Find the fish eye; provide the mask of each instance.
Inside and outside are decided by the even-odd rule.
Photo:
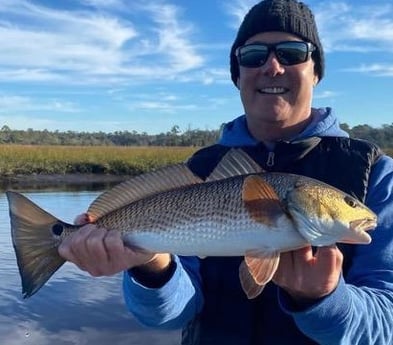
[[[344,200],[350,207],[354,208],[358,206],[358,202],[353,198],[349,196],[345,196]]]
[[[60,224],[56,224],[52,226],[52,232],[54,235],[59,236],[63,233],[64,229],[64,227]]]

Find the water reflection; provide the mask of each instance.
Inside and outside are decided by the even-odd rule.
[[[47,176],[43,177],[39,175],[26,177],[10,178],[0,177],[0,191],[14,190],[17,191],[61,191],[99,191],[106,190],[127,179],[127,176],[107,176],[101,177],[93,176],[84,176],[83,179],[78,179],[78,176],[69,176],[65,177],[61,175]]]
[[[106,278],[92,278],[71,264],[65,264],[36,295],[26,300],[22,300],[20,280],[10,236],[8,206],[5,195],[0,192],[0,217],[3,221],[0,225],[0,336],[1,344],[14,345],[19,344],[42,345],[56,344],[60,345],[91,344],[99,345],[116,344],[131,344],[135,345],[158,344],[162,345],[179,343],[179,332],[175,331],[171,332],[155,331],[140,326],[125,308],[122,297],[121,288],[121,275]],[[91,201],[97,196],[99,192],[87,191],[59,192],[25,192],[24,194],[52,214],[65,221],[71,222],[76,215],[86,210]]]

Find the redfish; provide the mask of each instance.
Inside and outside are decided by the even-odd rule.
[[[169,253],[186,256],[245,256],[239,270],[239,276],[243,289],[249,298],[255,298],[272,278],[279,264],[280,253],[297,249],[310,245],[323,246],[336,243],[369,244],[372,237],[366,232],[375,228],[377,224],[377,217],[370,209],[353,197],[333,187],[314,179],[303,176],[285,173],[265,172],[241,149],[230,149],[205,182],[192,173],[185,163],[178,164],[140,175],[120,184],[98,196],[88,209],[89,218],[99,227],[120,231],[126,245],[157,253]],[[62,265],[65,261],[58,253],[58,246],[65,237],[78,230],[81,226],[66,223],[46,212],[21,194],[9,191],[7,195],[9,203],[12,238],[22,282],[22,292],[25,298],[36,293]]]

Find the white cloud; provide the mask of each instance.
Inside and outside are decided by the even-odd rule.
[[[75,118],[52,116],[42,116],[24,115],[19,113],[15,113],[11,116],[7,115],[3,116],[0,113],[0,123],[5,124],[13,129],[27,130],[28,128],[32,128],[36,130],[41,130],[46,129],[50,131],[61,130],[68,130],[80,132],[81,131],[100,131],[109,132],[117,130],[123,130],[135,127],[133,121],[128,121],[128,122],[119,120],[117,121],[112,119],[104,120],[98,120],[90,118],[87,116],[75,120]]]
[[[69,79],[66,75],[53,71],[37,68],[12,68],[8,69],[4,67],[0,71],[0,81],[5,82],[20,82],[31,81],[36,82],[34,81],[41,82],[63,82]]]
[[[3,52],[0,56],[0,81],[23,80],[33,82],[42,81],[69,83],[95,83],[106,82],[116,84],[125,82],[133,76],[137,78],[132,82],[155,80],[160,78],[175,79],[177,75],[202,66],[203,58],[194,46],[192,38],[194,28],[182,19],[179,8],[165,4],[155,5],[132,2],[133,3],[112,0],[106,3],[98,0],[84,0],[83,4],[98,7],[99,11],[89,6],[72,10],[53,9],[22,0],[3,2],[0,6],[0,43]],[[113,8],[128,8],[128,13],[121,15],[112,13]],[[137,21],[138,17],[146,18],[144,21]]]
[[[367,6],[346,2],[329,2],[325,1],[317,4],[313,7],[322,41],[327,52],[341,51],[368,52],[372,52],[378,50],[393,53],[393,6],[389,4],[371,3]]]
[[[8,77],[14,76],[17,80],[24,79],[28,81],[46,80],[51,81],[73,79],[67,73],[90,74],[104,73],[122,64],[123,58],[121,49],[125,43],[136,36],[136,32],[131,26],[120,23],[117,19],[95,14],[88,14],[81,12],[71,12],[55,10],[37,6],[20,1],[15,1],[15,6],[9,10],[13,13],[12,18],[19,18],[13,22],[5,23],[4,18],[0,27],[0,44],[5,52],[0,55],[0,64],[3,68],[9,68],[13,71],[23,69],[27,73],[21,74],[10,71]]]
[[[97,8],[119,9],[124,9],[124,4],[122,0],[81,0],[81,2],[87,5],[93,6]]]
[[[234,30],[237,30],[242,22],[244,17],[253,5],[254,5],[260,1],[252,0],[235,0],[237,1],[230,2],[226,2],[224,6],[227,12],[230,16],[235,18],[235,21],[231,20],[230,25]]]
[[[143,101],[131,103],[128,106],[129,110],[148,111],[154,110],[158,111],[162,113],[167,113],[174,114],[180,111],[188,111],[198,109],[198,106],[194,104],[186,104],[174,103],[169,100],[167,101]]]
[[[338,51],[351,51],[364,52],[376,50],[383,50],[393,52],[393,5],[384,1],[372,2],[368,5],[345,1],[310,1],[310,7],[315,15],[320,34],[324,47],[327,52]],[[225,5],[226,10],[229,15],[235,18],[235,21],[231,21],[231,27],[235,30],[237,30],[245,15],[252,6],[259,1],[254,0],[237,0]],[[366,44],[364,43],[371,40],[372,44]]]
[[[0,95],[0,114],[13,114],[19,112],[34,112],[41,111],[49,112],[54,111],[64,113],[76,113],[80,111],[77,105],[71,102],[68,102],[56,99],[47,99],[43,100],[35,99],[30,98],[16,95]]]
[[[363,64],[357,67],[356,67],[345,69],[345,71],[351,72],[355,72],[372,75],[372,76],[383,77],[393,77],[393,64],[374,64],[376,63],[368,65]]]
[[[333,91],[328,90],[320,92],[318,91],[315,93],[313,98],[316,99],[326,99],[335,97],[339,94],[338,93]]]
[[[157,5],[149,5],[144,9],[151,13],[153,20],[157,25],[156,32],[158,36],[158,44],[156,49],[170,58],[170,62],[175,70],[180,71],[196,68],[201,66],[203,62],[203,58],[197,54],[196,50],[188,39],[188,35],[192,36],[192,25],[178,20],[180,9],[172,5],[166,5],[161,4]]]

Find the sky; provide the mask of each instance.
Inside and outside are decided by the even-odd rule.
[[[92,132],[138,131],[153,134],[170,131],[173,126],[178,126],[182,132],[191,129],[213,130],[243,113],[238,91],[231,82],[229,70],[229,51],[243,16],[258,0],[80,0],[0,0],[0,128],[5,125],[13,129],[26,129]],[[314,90],[313,107],[332,107],[341,122],[353,126],[365,124],[375,127],[393,123],[393,4],[391,0],[343,0],[307,0],[308,4],[315,14],[326,59],[325,77]]]

